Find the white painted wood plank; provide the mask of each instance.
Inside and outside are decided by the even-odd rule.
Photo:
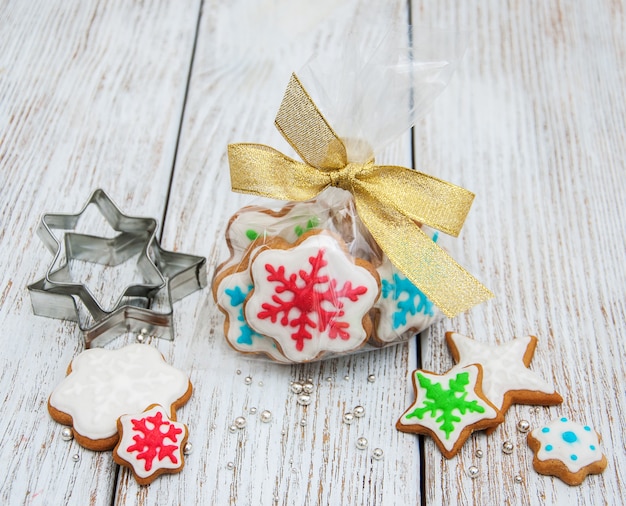
[[[625,493],[622,477],[626,474],[626,460],[623,422],[626,412],[624,358],[625,305],[624,228],[626,221],[624,162],[626,156],[624,11],[618,4],[591,2],[521,2],[413,2],[414,22],[457,24],[471,29],[470,45],[463,63],[447,94],[449,100],[440,100],[415,133],[418,165],[439,170],[439,175],[475,191],[478,196],[456,249],[457,257],[495,292],[497,298],[461,317],[437,326],[421,351],[424,367],[441,372],[453,365],[444,341],[444,330],[455,330],[489,342],[504,342],[516,335],[537,334],[540,343],[530,368],[553,381],[564,398],[564,405],[531,413],[528,406],[513,406],[504,423],[492,436],[475,435],[455,459],[444,461],[430,440],[426,442],[426,504],[620,504]],[[590,477],[579,487],[569,487],[558,480],[538,475],[532,468],[532,454],[514,425],[523,417],[536,426],[562,414],[591,425],[603,435],[609,466],[603,475]],[[503,455],[500,444],[509,438],[517,446],[513,455]],[[481,468],[481,476],[473,481],[465,474],[470,464]],[[512,477],[520,473],[525,483],[515,484]],[[478,447],[485,452],[482,460],[473,455]]]
[[[405,438],[394,429],[395,420],[409,400],[409,389],[404,376],[417,360],[414,347],[400,346],[381,351],[304,366],[287,367],[244,358],[226,346],[222,333],[223,320],[208,291],[187,298],[176,308],[176,321],[181,337],[175,344],[156,343],[172,361],[191,372],[195,390],[192,399],[179,413],[179,420],[189,422],[194,452],[189,456],[184,473],[155,481],[147,490],[139,488],[122,472],[117,503],[246,504],[405,504],[419,502],[418,438]],[[404,2],[387,2],[381,7],[368,2],[349,2],[339,7],[333,2],[265,2],[253,9],[247,2],[205,3],[192,79],[163,241],[167,247],[202,252],[208,256],[211,271],[227,254],[223,234],[229,217],[250,198],[231,193],[225,147],[230,142],[263,142],[290,153],[289,148],[273,127],[273,120],[291,72],[300,68],[314,49],[341,44],[350,27],[368,23],[374,36],[379,36],[387,21],[407,22]],[[290,381],[311,378],[316,388],[311,406],[300,407],[289,390]],[[380,157],[380,161],[410,164],[409,135]],[[342,423],[342,415],[361,403],[367,415],[349,426]],[[245,430],[230,434],[228,427],[239,414],[249,421]],[[266,408],[274,414],[271,424],[261,424],[258,413]],[[378,446],[386,452],[383,461],[371,461],[372,450]],[[369,449],[360,451],[355,446],[358,436],[368,437]],[[377,375],[376,383],[367,383],[369,373]],[[253,384],[243,383],[248,374]],[[235,470],[225,467],[231,461]],[[298,425],[303,418],[307,426]]]
[[[198,5],[197,1],[136,3],[124,2],[0,2],[0,172],[3,176],[0,198],[0,389],[2,393],[0,494],[3,504],[110,504],[115,486],[116,470],[109,453],[97,453],[80,450],[76,444],[60,441],[61,427],[49,418],[46,406],[48,395],[62,378],[70,361],[82,348],[76,324],[33,316],[26,285],[42,277],[51,257],[35,233],[42,212],[77,212],[95,187],[105,188],[122,209],[133,215],[161,216],[165,204],[189,65]],[[81,462],[73,464],[71,456],[79,451]],[[123,283],[119,278],[113,278],[112,287]]]

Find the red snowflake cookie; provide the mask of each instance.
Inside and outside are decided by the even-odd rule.
[[[337,239],[332,234],[313,232],[305,235],[293,245],[269,248],[259,252],[252,261],[250,269],[254,287],[245,304],[244,311],[247,324],[261,334],[272,337],[288,359],[299,362],[315,359],[324,352],[341,353],[359,348],[370,335],[372,326],[368,313],[378,297],[380,292],[379,279],[373,267],[363,260],[350,257]]]
[[[138,483],[144,485],[151,483],[155,478],[164,473],[176,473],[181,471],[184,465],[183,449],[188,437],[188,430],[186,425],[170,419],[164,408],[159,405],[151,405],[142,413],[135,415],[125,415],[119,418],[117,422],[120,439],[113,452],[115,462],[131,469]]]

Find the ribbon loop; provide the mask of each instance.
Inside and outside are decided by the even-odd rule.
[[[375,165],[373,160],[363,163],[348,162],[345,145],[329,125],[295,75],[293,73],[274,124],[306,163],[298,162],[267,146],[255,144],[231,144],[228,148],[232,190],[283,200],[305,201],[313,198],[330,185],[350,192],[353,196],[359,217],[392,263],[446,315],[452,317],[494,296],[486,288],[459,265],[443,250],[429,239],[417,224],[422,223],[452,235],[458,235],[475,195],[466,190],[428,175],[402,167]]]

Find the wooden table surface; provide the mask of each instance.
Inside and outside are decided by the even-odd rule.
[[[626,493],[625,384],[626,196],[626,19],[623,1],[407,1],[180,0],[176,1],[4,1],[0,2],[0,365],[1,418],[0,497],[5,505],[114,504],[356,504],[621,504]],[[111,452],[91,452],[61,438],[61,427],[48,416],[46,401],[72,359],[85,348],[76,323],[34,316],[26,286],[43,276],[52,258],[35,232],[43,212],[77,212],[95,188],[104,188],[127,215],[157,217],[164,248],[207,256],[209,277],[227,252],[223,236],[228,217],[251,198],[231,193],[226,153],[228,142],[261,142],[288,150],[272,122],[290,73],[301,68],[313,51],[339,47],[355,26],[378,36],[393,22],[403,27],[410,20],[424,26],[459,26],[469,30],[468,50],[448,88],[414,129],[377,156],[378,161],[412,166],[472,190],[477,196],[460,238],[450,242],[454,257],[494,291],[496,298],[454,319],[445,319],[412,343],[302,366],[282,366],[239,356],[223,343],[222,318],[206,288],[175,303],[175,341],[149,340],[175,366],[189,373],[195,392],[177,416],[189,426],[193,450],[182,473],[161,478],[144,488],[113,462]],[[408,373],[418,365],[442,373],[453,364],[443,336],[450,329],[493,344],[534,333],[540,340],[530,369],[553,382],[565,401],[558,407],[513,406],[494,434],[474,434],[456,457],[446,461],[431,440],[395,431],[395,421],[414,399]],[[603,437],[609,468],[575,488],[532,469],[532,454],[515,425],[523,418],[535,426],[564,415],[593,426]],[[95,291],[124,286],[123,272],[105,268],[85,277]],[[290,390],[290,381],[308,378],[316,385],[311,406],[299,406]],[[351,425],[342,424],[342,414],[362,404],[366,415]],[[248,419],[246,428],[233,434],[227,429],[240,414]],[[135,338],[124,334],[106,347],[115,349]],[[271,424],[260,423],[259,412],[268,409],[274,414]],[[514,453],[506,456],[500,449],[506,439],[514,443]],[[355,448],[359,436],[369,439],[366,451]],[[372,460],[374,447],[384,450],[383,460]],[[466,471],[475,464],[480,476],[471,480]]]

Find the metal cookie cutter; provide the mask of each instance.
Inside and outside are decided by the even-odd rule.
[[[151,218],[130,217],[122,213],[103,190],[97,189],[77,214],[43,214],[37,233],[54,256],[45,277],[28,286],[34,313],[43,316],[77,321],[84,336],[86,347],[102,346],[124,332],[139,332],[167,339],[173,340],[173,303],[207,284],[206,258],[164,250],[156,240],[157,221]],[[79,260],[111,266],[119,265],[129,260],[138,255],[137,265],[144,282],[127,285],[110,309],[104,308],[94,296],[85,284],[72,280],[70,269],[70,260]],[[101,237],[73,232],[78,222],[90,205],[94,205],[117,234],[112,238]],[[88,314],[87,322],[82,320],[77,302],[81,302]],[[52,230],[65,230],[62,242]]]

